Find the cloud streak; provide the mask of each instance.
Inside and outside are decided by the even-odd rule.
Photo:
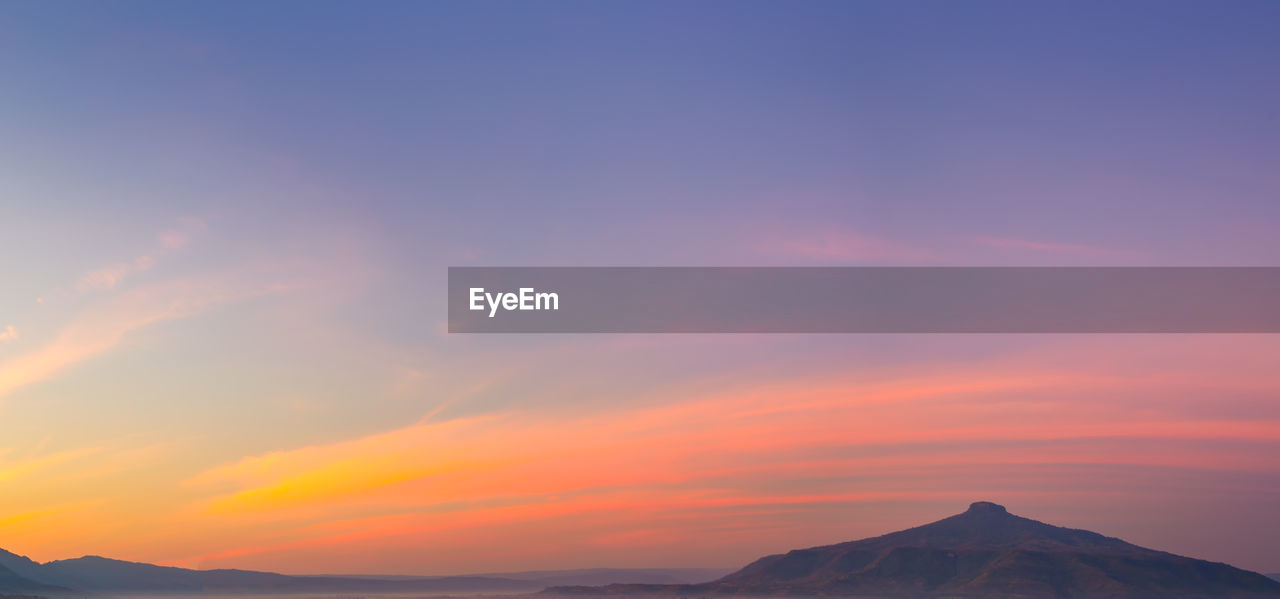
[[[998,237],[979,237],[974,240],[978,245],[991,248],[1006,250],[1017,250],[1082,257],[1104,257],[1120,255],[1124,253],[1118,251],[1094,246]]]
[[[751,385],[653,407],[556,414],[513,411],[441,422],[426,422],[346,441],[266,454],[215,467],[189,480],[186,485],[213,493],[193,507],[195,516],[273,529],[254,537],[274,542],[238,544],[192,558],[187,562],[215,566],[273,563],[323,555],[337,547],[377,552],[460,543],[480,554],[512,545],[541,548],[557,543],[624,554],[724,542],[729,535],[751,544],[811,541],[826,514],[878,502],[969,501],[976,496],[1039,497],[1117,489],[1122,476],[1157,477],[1167,471],[1234,471],[1250,477],[1278,471],[1276,452],[1258,454],[1258,448],[1280,449],[1280,420],[1245,416],[1209,418],[1168,406],[1160,413],[1118,398],[1147,397],[1188,386],[1187,379],[1089,375],[1068,371],[1018,369],[1016,376],[995,367],[984,372],[944,372],[876,382],[825,377]],[[1083,464],[1105,471],[1107,475],[1071,473]]]
[[[160,322],[191,317],[223,304],[277,292],[285,288],[264,273],[241,271],[210,275],[190,277],[143,286],[120,293],[82,312],[65,325],[53,340],[31,351],[0,362],[0,400],[19,388],[47,379],[66,368],[103,353],[118,345],[127,334]]]
[[[111,290],[131,276],[152,269],[160,258],[189,244],[197,232],[203,230],[205,226],[203,219],[191,217],[178,218],[179,226],[165,231],[156,236],[157,247],[145,254],[138,256],[130,261],[122,261],[103,267],[89,271],[80,276],[72,288],[78,293]],[[44,304],[45,297],[37,299]]]
[[[132,262],[123,262],[88,272],[79,279],[75,286],[76,291],[82,293],[97,290],[105,290],[113,288],[131,274],[148,270],[156,263],[151,257],[143,255],[137,258]]]
[[[819,228],[811,231],[772,235],[758,245],[759,252],[766,255],[823,264],[844,264],[896,262],[918,262],[936,259],[937,255],[931,251],[882,238],[841,229]]]

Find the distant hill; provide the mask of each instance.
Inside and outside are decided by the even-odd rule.
[[[611,585],[600,587],[556,587],[544,593],[572,595],[662,594],[667,595],[830,595],[899,598],[922,597],[1056,599],[1183,599],[1280,597],[1280,581],[1224,564],[1194,559],[1148,549],[1088,531],[1057,527],[1008,513],[1004,506],[978,501],[965,512],[934,523],[878,537],[764,557],[736,572],[711,583],[687,585]]]
[[[691,583],[712,580],[724,575],[726,570],[682,568],[666,569],[591,569],[523,572],[467,576],[378,576],[374,575],[296,576],[241,570],[195,570],[124,561],[93,556],[39,563],[26,557],[0,549],[0,594],[81,595],[85,593],[195,593],[208,592],[275,594],[296,593],[454,593],[458,594],[532,592],[556,585],[585,585],[619,583]]]
[[[20,577],[27,578],[32,578],[41,565],[26,557],[19,555],[0,549],[0,567]],[[0,591],[6,587],[0,586]],[[0,577],[5,576],[0,573]]]
[[[284,593],[313,592],[401,592],[408,593],[431,592],[523,592],[535,591],[546,586],[537,582],[477,576],[379,578],[375,577],[315,576],[295,576],[240,570],[196,570],[161,566],[90,556],[41,564],[19,555],[0,549],[0,593],[38,593],[42,595],[57,595],[72,591],[97,593],[144,592],[182,593],[215,591],[223,592]]]
[[[10,593],[39,593],[60,592],[68,590],[57,586],[43,583],[27,578],[0,564],[0,598]]]

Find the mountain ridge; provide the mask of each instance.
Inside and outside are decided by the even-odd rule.
[[[556,584],[603,584],[620,581],[650,583],[708,580],[723,574],[725,570],[687,568],[612,569],[605,568],[443,576],[315,575],[298,576],[238,569],[197,570],[112,559],[93,555],[40,563],[23,556],[0,548],[0,594],[35,594],[54,596],[130,592],[140,593],[253,592],[267,594],[309,592],[362,592],[531,593]]]
[[[1280,583],[1262,575],[1223,564],[1194,559],[1143,547],[1090,531],[1060,527],[1011,514],[1002,506],[989,502],[975,502],[963,513],[928,524],[875,537],[766,556],[719,580],[698,585],[610,585],[602,587],[562,587],[547,589],[546,593],[576,595],[656,594],[783,595],[826,595],[890,597],[1005,597],[1059,599],[1079,598],[1142,599],[1232,597],[1280,597]]]
[[[57,593],[69,590],[64,588],[39,582],[23,576],[0,563],[0,591],[7,593]]]
[[[978,599],[992,597],[1027,599],[1199,599],[1203,598],[1254,599],[1280,598],[1280,583],[1266,576],[1227,565],[1146,548],[1090,531],[1059,527],[1009,513],[1002,505],[975,501],[965,512],[928,524],[864,539],[768,555],[711,582],[669,584],[693,572],[712,573],[710,569],[592,569],[463,576],[299,576],[231,569],[195,570],[90,556],[41,563],[0,548],[0,594],[56,596],[128,592],[192,593],[213,591],[276,594],[307,592],[534,592],[578,596],[629,595],[744,595]],[[636,580],[630,584],[587,586],[601,581]]]

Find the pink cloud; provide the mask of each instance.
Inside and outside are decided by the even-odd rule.
[[[206,566],[297,567],[341,547],[369,554],[416,552],[463,542],[477,555],[445,555],[433,567],[461,567],[482,559],[529,567],[553,542],[637,560],[635,551],[687,551],[690,557],[712,551],[728,556],[728,536],[761,550],[785,530],[796,547],[821,530],[824,513],[857,510],[860,503],[953,501],[960,504],[979,496],[1058,496],[1089,483],[1088,492],[1120,482],[1113,474],[1122,469],[1145,476],[1180,467],[1272,473],[1277,457],[1219,443],[1224,438],[1267,446],[1280,441],[1280,423],[1261,414],[1208,416],[1191,407],[1178,408],[1167,401],[1169,389],[1221,390],[1220,379],[1080,372],[1078,367],[1033,369],[1006,363],[962,371],[917,371],[906,377],[875,380],[862,375],[758,381],[653,406],[553,414],[519,411],[413,425],[343,441],[263,454],[215,467],[189,480],[187,488],[211,492],[192,506],[192,516],[244,527],[265,528],[191,559]],[[540,547],[538,552],[494,555],[504,547]],[[1070,470],[1082,464],[1111,472],[1106,476]]]
[[[149,270],[156,264],[157,258],[167,253],[185,246],[191,241],[193,232],[204,227],[203,220],[185,217],[179,220],[181,226],[161,233],[158,237],[159,247],[152,252],[139,256],[130,262],[118,262],[108,266],[90,271],[81,276],[75,286],[75,290],[82,293],[90,291],[107,290],[114,288],[132,274]],[[40,303],[44,303],[44,298],[39,298]]]
[[[182,279],[140,287],[121,294],[102,304],[92,307],[69,322],[51,342],[30,352],[0,363],[0,398],[16,389],[49,378],[65,368],[105,352],[116,346],[127,333],[158,322],[193,316],[221,304],[280,291],[287,289],[272,280],[261,280],[262,273],[243,271]],[[113,286],[137,265],[129,265],[116,269],[102,269],[91,282],[96,285]]]
[[[91,271],[83,275],[77,283],[75,289],[79,292],[84,292],[96,290],[104,290],[113,288],[131,274],[148,270],[154,266],[155,260],[149,256],[145,255],[137,258],[132,262],[122,262],[106,267]]]
[[[190,236],[183,232],[174,230],[163,233],[159,237],[159,241],[164,248],[171,249],[175,249],[180,248],[188,244],[190,240]]]
[[[814,231],[777,236],[759,245],[758,249],[765,254],[820,263],[890,262],[912,262],[930,260],[935,254],[928,250],[877,237],[836,229],[822,229]]]
[[[1086,257],[1112,256],[1120,253],[1110,249],[1084,245],[995,237],[979,237],[975,241],[982,246],[1000,249],[1015,250],[1029,250],[1035,252],[1061,254]]]

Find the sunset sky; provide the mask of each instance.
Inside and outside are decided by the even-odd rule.
[[[876,535],[958,513],[974,500],[998,501],[1019,515],[1123,538],[1141,545],[1267,572],[1280,572],[1280,337],[1273,335],[450,335],[444,331],[446,267],[474,265],[1280,265],[1280,3],[1188,2],[475,2],[3,2],[0,14],[0,547],[42,561],[91,554],[171,565],[310,573],[442,574],[581,567],[738,566],[767,553]]]

